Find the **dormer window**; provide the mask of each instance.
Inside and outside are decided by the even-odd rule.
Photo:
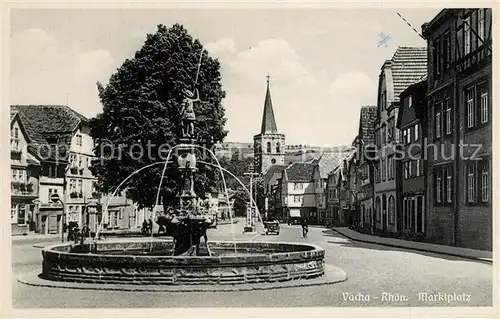
[[[77,134],[76,137],[76,145],[78,146],[82,146],[82,136],[81,134]]]
[[[411,108],[413,105],[412,97],[411,94],[408,98],[408,106]]]

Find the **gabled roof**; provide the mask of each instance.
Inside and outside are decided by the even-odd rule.
[[[312,162],[313,164],[318,165],[319,170],[321,179],[324,179],[328,177],[328,173],[332,171],[341,161],[344,155],[343,153],[331,153],[325,152],[317,159]]]
[[[17,113],[25,129],[29,143],[28,147],[28,151],[36,156],[45,160],[52,160],[67,161],[72,137],[75,130],[81,122],[88,122],[87,118],[66,106],[60,105],[13,105],[11,108],[11,113]],[[57,140],[55,144],[49,140],[53,138]]]
[[[393,81],[394,93],[394,101],[399,101],[399,94],[410,85],[422,79],[427,73],[427,47],[398,47],[391,60],[392,62],[391,69]]]
[[[287,167],[284,165],[272,165],[267,171],[264,176],[264,181],[265,185],[275,184],[278,179],[281,178],[283,170]]]
[[[19,112],[25,122],[29,122],[32,127],[40,134],[50,133],[73,132],[81,122],[88,122],[87,118],[68,107],[64,105],[14,105],[10,108]]]
[[[270,133],[274,134],[278,133],[278,131],[273,110],[271,97],[269,85],[269,79],[268,77],[267,84],[267,88],[264,106],[264,110],[263,115],[261,129],[261,134],[266,134]]]
[[[360,113],[358,138],[361,139],[364,145],[370,145],[375,143],[375,133],[374,124],[376,120],[377,116],[377,106],[367,105],[362,106]]]
[[[310,163],[302,163],[298,162],[292,164],[285,169],[287,176],[289,182],[310,182],[313,178],[313,174],[315,165],[314,165]]]

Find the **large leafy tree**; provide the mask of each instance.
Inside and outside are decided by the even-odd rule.
[[[203,48],[199,40],[192,38],[183,26],[176,24],[169,28],[159,24],[156,33],[147,35],[146,41],[133,58],[127,59],[111,77],[107,86],[97,83],[100,98],[104,111],[90,121],[91,135],[96,143],[94,149],[97,159],[93,161],[91,170],[98,179],[98,185],[101,191],[109,193],[115,190],[122,181],[135,171],[145,166],[165,159],[168,149],[177,144],[181,129],[179,108],[183,99],[182,90],[198,88],[201,101],[195,104],[196,122],[195,132],[199,142],[210,148],[214,142],[222,141],[227,133],[224,129],[225,113],[221,103],[225,95],[221,83],[220,63],[204,51],[199,70],[198,80],[195,86],[197,70]],[[119,191],[126,188],[129,196],[142,207],[150,207],[154,205],[163,165],[156,165],[135,175]],[[175,151],[160,190],[164,205],[170,204],[175,198],[179,176],[175,166]],[[195,192],[202,197],[214,181],[214,169],[208,167],[199,167],[195,180]],[[208,160],[205,154],[198,153],[198,158]]]

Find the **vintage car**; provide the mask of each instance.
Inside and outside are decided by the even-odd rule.
[[[280,231],[280,226],[278,221],[276,220],[272,221],[265,221],[264,223],[266,236],[267,235],[270,233],[276,233],[278,236]]]

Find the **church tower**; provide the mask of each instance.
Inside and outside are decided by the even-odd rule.
[[[284,165],[285,159],[285,135],[278,132],[273,110],[269,84],[269,74],[267,77],[267,90],[265,99],[263,115],[260,134],[254,135],[254,161],[255,159],[254,170],[257,173],[266,173],[269,168],[274,165]]]

